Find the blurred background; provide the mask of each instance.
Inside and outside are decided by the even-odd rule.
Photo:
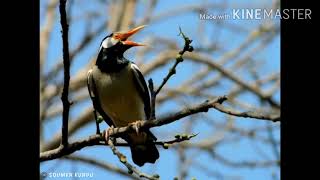
[[[224,95],[230,97],[223,105],[239,111],[249,111],[273,115],[280,115],[280,19],[244,20],[223,19],[209,20],[200,20],[199,15],[204,13],[217,15],[230,14],[234,8],[258,8],[275,9],[279,8],[279,1],[269,0],[253,0],[230,1],[225,0],[207,1],[186,0],[182,1],[132,0],[67,0],[67,11],[69,26],[69,44],[71,63],[71,74],[69,99],[75,103],[70,108],[69,129],[69,141],[73,142],[95,134],[95,122],[93,117],[91,100],[89,99],[86,84],[86,73],[94,65],[101,41],[104,37],[112,32],[126,30],[144,24],[149,25],[133,37],[134,41],[144,43],[148,46],[132,48],[126,52],[125,57],[138,65],[147,80],[152,78],[156,87],[160,84],[175,60],[175,56],[184,45],[183,39],[179,35],[179,25],[192,42],[195,51],[184,53],[185,61],[178,65],[177,72],[164,87],[158,96],[156,103],[156,116],[160,117],[170,112],[174,112],[191,105],[201,103],[205,100]],[[200,133],[189,141],[175,144],[166,150],[159,145],[160,157],[155,164],[147,164],[139,169],[143,172],[160,175],[160,179],[173,179],[177,177],[182,180],[195,178],[199,180],[207,179],[258,180],[280,179],[280,123],[250,118],[236,117],[212,109],[208,112],[196,114],[170,124],[151,129],[153,133],[162,141],[174,139],[175,134],[185,134]],[[41,68],[40,85],[40,152],[53,149],[59,146],[60,140],[62,109],[61,96],[63,81],[62,45],[59,5],[59,0],[40,0],[40,64]],[[93,173],[93,179],[114,179],[125,180],[134,178],[127,174],[127,170],[107,146],[94,146],[85,148],[67,157],[40,163],[40,172],[76,172]],[[132,164],[130,152],[127,147],[119,147],[120,151],[125,154]],[[99,127],[104,131],[108,126],[102,122]],[[209,61],[215,64],[210,66],[203,61]],[[214,65],[221,67],[216,69]]]

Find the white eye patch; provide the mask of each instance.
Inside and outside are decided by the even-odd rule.
[[[102,47],[105,48],[109,48],[115,45],[120,41],[111,37],[109,37],[107,38],[102,42],[101,47],[102,49]]]

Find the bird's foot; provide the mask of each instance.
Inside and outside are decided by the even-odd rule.
[[[132,125],[138,135],[139,131],[139,130],[142,125],[143,121],[139,120],[137,121],[136,121],[132,123],[129,124]]]
[[[113,141],[113,139],[111,139],[110,134],[112,134],[114,130],[114,126],[112,126],[108,128],[105,133],[105,141],[108,142],[109,140],[109,139]]]

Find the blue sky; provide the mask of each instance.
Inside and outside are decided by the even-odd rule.
[[[146,35],[155,34],[178,41],[182,46],[183,40],[177,36],[178,32],[178,27],[181,26],[183,30],[193,41],[194,48],[201,43],[198,35],[196,29],[199,24],[199,16],[195,12],[181,15],[159,22],[150,25],[142,32],[133,38],[140,43]],[[191,150],[186,153],[194,157],[197,161],[202,163],[210,169],[232,176],[240,176],[244,179],[253,179],[266,180],[271,179],[271,173],[276,173],[278,178],[280,174],[279,168],[265,168],[261,169],[239,168],[231,168],[214,162],[208,154],[194,155],[195,151]],[[47,171],[56,165],[54,172],[72,172],[76,170],[78,172],[94,172],[94,179],[127,179],[122,176],[108,172],[93,166],[64,160],[57,164],[58,159],[41,163],[40,172]],[[146,165],[140,169],[146,172],[160,174],[161,179],[171,179],[178,175],[176,163],[178,160],[177,151],[164,150],[160,146],[159,148],[161,156],[156,165]],[[243,139],[235,143],[219,147],[215,150],[219,153],[233,160],[265,160],[263,156],[254,151],[252,142],[247,139]],[[261,77],[267,75],[271,72],[280,72],[280,37],[278,36],[272,40],[271,44],[263,51],[255,56],[263,61],[263,67],[259,73]],[[236,34],[227,30],[223,30],[216,36],[210,32],[214,31],[215,26],[211,26],[202,33],[211,35],[208,40],[213,39],[225,44],[226,51],[235,48],[246,39],[247,33],[240,32]],[[71,68],[71,75],[74,75],[77,71],[88,63],[89,59],[97,53],[101,39],[111,32],[105,32],[93,40],[89,47],[85,49],[82,53],[76,56]],[[98,159],[107,162],[124,169],[124,167],[111,152],[110,148],[101,146],[95,146],[86,148],[75,153]],[[62,55],[62,51],[60,27],[59,21],[56,21],[50,43],[45,73]],[[166,139],[174,137],[174,135],[181,132],[181,127],[188,118],[153,130],[159,139]],[[168,82],[167,87],[174,87],[177,83],[185,81],[192,71],[194,64],[190,62],[186,61],[178,65],[177,74]],[[84,35],[87,24],[80,22],[72,22],[70,26],[70,49],[76,48],[78,37]],[[61,127],[60,115],[57,118],[45,124],[45,139],[50,139],[52,135],[59,131]],[[264,126],[269,124],[263,121],[258,121],[236,118],[236,125],[245,129]],[[159,1],[153,14],[157,14],[181,5],[181,1]],[[198,123],[193,129],[193,133],[202,132],[193,141],[197,141],[207,137],[207,136],[213,129],[204,123]],[[89,126],[78,131],[76,134],[69,138],[72,141],[82,138],[87,137],[95,132],[94,120]],[[100,12],[106,9],[103,7],[98,7],[93,4],[80,5],[85,1],[78,1],[82,3],[72,10],[72,15],[76,16],[84,11],[95,9]],[[160,84],[170,65],[167,65],[165,70],[157,71],[145,77],[146,79],[153,78],[155,84]],[[86,101],[72,108],[70,117],[76,117],[83,110],[92,105],[90,101]],[[250,30],[256,28],[259,22],[246,20],[238,21],[228,20],[232,23],[240,25]],[[190,168],[188,179],[195,177],[198,179],[211,179],[208,175],[195,168]],[[222,82],[221,87],[214,90],[214,92],[209,92],[214,95],[222,95],[227,94],[230,82],[226,81]],[[176,103],[167,103],[156,112],[160,115],[168,111],[172,111],[179,108]],[[259,105],[259,99],[249,94],[241,96],[241,100],[255,105]],[[208,114],[216,120],[221,122],[225,117],[223,114],[212,109]],[[274,159],[272,149],[260,143],[260,147],[268,157]],[[91,24],[92,27],[98,27],[105,19],[98,19]],[[139,17],[144,8],[143,3],[139,3],[137,14]],[[126,54],[127,58],[133,60],[135,48]],[[130,157],[130,151],[126,148],[119,148],[121,152]],[[280,139],[280,129],[278,128],[273,133],[276,138]],[[194,0],[183,1],[184,5],[198,3]],[[260,1],[256,0],[254,4],[266,4],[271,3],[268,1]],[[250,0],[242,0],[237,2],[250,4]],[[213,58],[219,58],[220,54],[212,53]],[[278,102],[280,98],[280,92],[274,97]],[[151,59],[155,54],[149,54],[145,59]],[[47,2],[41,0],[41,8]],[[104,130],[107,126],[104,124],[99,126]],[[266,137],[267,133],[261,133],[258,135]],[[44,17],[40,16],[41,25]],[[250,81],[250,77],[243,77]],[[228,4],[232,4],[230,0]],[[193,101],[196,103],[201,101]]]

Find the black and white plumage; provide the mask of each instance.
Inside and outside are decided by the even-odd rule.
[[[87,82],[90,96],[92,99],[94,107],[109,126],[122,127],[139,120],[148,120],[150,117],[150,96],[148,88],[144,78],[138,67],[132,62],[123,57],[124,52],[131,47],[142,45],[128,40],[127,38],[144,27],[139,27],[125,33],[114,33],[104,38],[101,44],[99,52],[95,66],[88,72],[88,77]],[[143,166],[146,162],[153,163],[159,158],[159,153],[154,143],[156,137],[148,130],[137,133],[133,132],[127,134],[121,137],[126,140],[130,146],[133,160],[136,165]]]

